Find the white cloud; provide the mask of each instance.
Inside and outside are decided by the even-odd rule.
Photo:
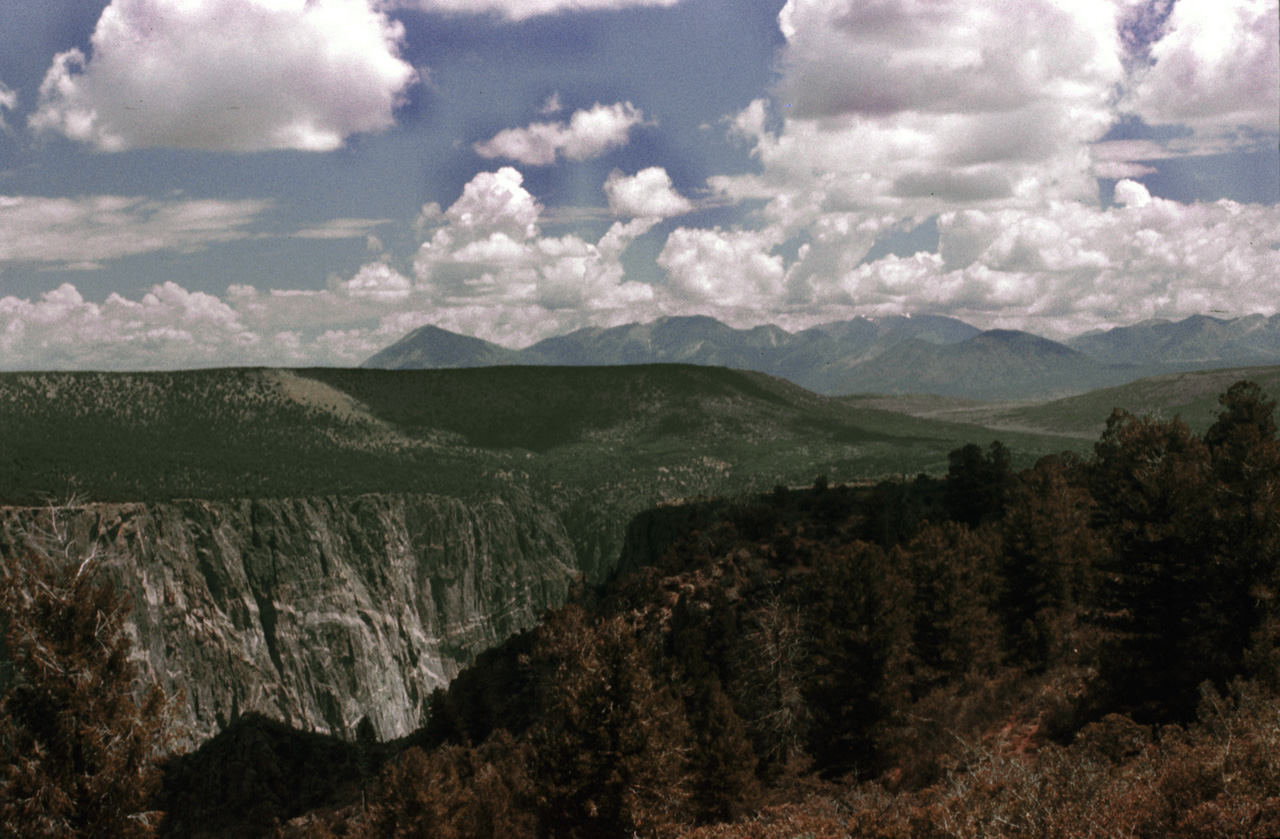
[[[435,306],[468,309],[477,305],[524,308],[530,312],[575,310],[581,313],[627,305],[652,296],[648,285],[624,281],[620,255],[629,243],[652,226],[653,220],[614,224],[598,242],[591,243],[572,235],[557,238],[541,236],[538,221],[541,208],[524,188],[522,175],[510,166],[493,173],[478,173],[464,188],[462,196],[441,216],[444,222],[420,248],[413,264],[418,288]]]
[[[782,52],[782,79],[774,92],[782,127],[769,131],[765,104],[757,100],[731,121],[730,133],[755,141],[753,152],[763,166],[759,175],[719,178],[712,184],[728,199],[763,197],[773,202],[767,217],[796,230],[803,229],[824,213],[854,211],[924,216],[977,202],[992,206],[1031,206],[1046,200],[1097,198],[1089,144],[1103,136],[1113,122],[1113,94],[1124,73],[1116,27],[1116,9],[1109,0],[1084,0],[1067,4],[1039,0],[996,6],[971,0],[882,0],[789,0],[778,17],[787,43]]]
[[[483,157],[511,159],[527,165],[540,166],[551,165],[560,156],[573,160],[584,160],[600,156],[611,149],[627,144],[630,130],[644,120],[643,113],[629,102],[606,105],[597,104],[589,109],[576,111],[567,123],[534,123],[525,128],[503,130],[489,140],[474,144],[473,149]]]
[[[1280,274],[1280,208],[1231,202],[1185,205],[1154,197],[1139,183],[1122,180],[1115,189],[1118,206],[1105,210],[1073,202],[1056,202],[1037,208],[950,211],[939,216],[940,253],[902,258],[891,256],[843,272],[815,285],[815,304],[879,314],[928,312],[952,315],[984,327],[1022,328],[1058,337],[1092,328],[1132,323],[1151,317],[1180,318],[1220,308],[1239,314],[1276,311],[1274,278]],[[790,275],[804,270],[804,257],[789,269]]]
[[[251,200],[229,201],[181,199],[162,200],[120,196],[97,196],[70,198],[0,195],[0,262],[30,262],[89,267],[106,260],[160,251],[194,252],[215,243],[251,237],[250,226],[270,205],[266,202]]]
[[[513,167],[503,167],[497,171],[478,173],[464,188],[462,195],[442,216],[449,226],[444,232],[451,242],[458,237],[470,240],[499,232],[513,239],[527,239],[536,235],[538,218],[541,209],[532,196],[523,187],[523,175]]]
[[[108,152],[141,147],[171,147],[245,152],[278,149],[322,151],[338,148],[350,134],[383,130],[394,124],[393,111],[417,73],[398,55],[404,27],[376,9],[375,0],[114,0],[102,13],[91,39],[90,57],[75,48],[57,55],[42,84],[38,109],[28,121],[33,129],[59,132]]]
[[[394,0],[393,5],[401,7],[416,8],[424,11],[451,14],[489,14],[513,21],[521,21],[532,17],[565,12],[588,11],[610,11],[633,7],[668,7],[676,5],[681,0]]]
[[[558,92],[553,92],[547,99],[539,110],[540,114],[546,116],[553,115],[562,111],[564,107],[562,103]]]
[[[386,219],[337,218],[295,232],[290,235],[296,238],[330,240],[370,238],[376,239],[371,232],[374,228],[391,223]]]
[[[5,110],[11,111],[16,109],[18,100],[16,91],[9,88],[0,81],[0,131],[5,131],[9,129],[5,120]]]
[[[716,307],[735,308],[750,307],[766,313],[782,303],[785,273],[782,258],[769,252],[777,242],[773,231],[732,231],[679,228],[671,233],[658,259],[667,276],[665,292],[677,300]]]
[[[617,169],[612,172],[604,184],[604,190],[608,199],[610,210],[617,216],[661,219],[690,212],[693,208],[692,202],[677,193],[665,168],[656,166],[641,170],[632,176],[627,176]]]
[[[742,111],[730,120],[730,135],[753,141],[760,139],[765,133],[766,128],[768,101],[762,98],[754,100]]]
[[[383,263],[374,263],[362,267],[352,279],[336,284],[336,290],[342,295],[376,301],[393,303],[407,299],[412,292],[412,284],[410,280]]]
[[[247,331],[231,307],[211,295],[189,292],[171,282],[156,286],[139,301],[130,301],[114,293],[101,304],[85,301],[73,285],[64,284],[33,302],[11,297],[0,298],[0,355],[8,369],[105,369],[172,368],[245,363],[263,355],[260,337]]]
[[[1280,14],[1273,0],[1178,0],[1168,21],[1165,34],[1149,49],[1153,64],[1140,72],[1125,103],[1149,123],[1185,123],[1206,134],[1230,132],[1242,127],[1275,134],[1280,116]]]

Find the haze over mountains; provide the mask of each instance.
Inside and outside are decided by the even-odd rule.
[[[1181,321],[1151,320],[1130,326],[1081,334],[1061,343],[1016,330],[980,330],[962,321],[940,316],[861,318],[827,324],[792,333],[771,324],[738,330],[709,317],[672,317],[609,328],[589,328],[544,340],[519,351],[431,326],[422,327],[367,360],[362,367],[389,369],[454,368],[506,365],[550,365],[583,366],[654,363],[686,363],[748,369],[780,376],[821,394],[882,393],[924,393],[987,400],[1056,398],[1128,382],[1144,376],[1210,368],[1280,363],[1280,315],[1253,315],[1229,319],[1197,315]]]

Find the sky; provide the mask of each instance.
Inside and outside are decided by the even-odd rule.
[[[1276,314],[1280,304],[1280,10],[1272,0],[213,0],[0,0],[0,369],[164,369],[233,365],[354,365],[425,323],[517,348],[570,330],[700,313],[742,328],[770,322],[792,330],[859,316],[938,313],[984,328],[1019,328],[1054,338],[1156,318]]]

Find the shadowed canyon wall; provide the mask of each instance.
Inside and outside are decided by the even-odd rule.
[[[58,509],[56,525],[82,549],[92,544],[104,553],[111,575],[133,600],[131,621],[139,666],[172,694],[182,693],[183,742],[200,742],[239,713],[256,710],[299,727],[341,733],[367,714],[382,739],[404,735],[420,725],[431,690],[445,685],[481,651],[534,624],[545,607],[562,603],[578,567],[573,543],[557,515],[526,496],[508,493],[475,502],[430,495],[372,495],[216,502],[89,504]],[[11,552],[53,526],[48,508],[0,508],[0,551]]]

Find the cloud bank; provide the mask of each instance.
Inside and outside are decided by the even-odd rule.
[[[1178,318],[1215,309],[1237,314],[1275,311],[1274,278],[1280,275],[1280,209],[1225,201],[1187,206],[1155,197],[1133,180],[1116,185],[1117,206],[1106,209],[1065,201],[1038,208],[957,209],[939,215],[940,252],[862,261],[871,240],[894,223],[890,216],[828,215],[791,259],[784,255],[779,225],[755,230],[676,228],[657,257],[664,275],[651,284],[627,279],[621,258],[628,246],[657,222],[652,216],[616,222],[598,240],[542,233],[542,208],[524,186],[520,171],[506,167],[476,175],[449,209],[424,212],[423,240],[408,272],[379,259],[319,290],[266,290],[236,283],[220,298],[164,282],[135,302],[114,294],[101,303],[89,302],[69,283],[32,301],[0,296],[0,364],[9,369],[58,368],[135,369],[237,364],[356,364],[426,322],[516,347],[584,326],[612,325],[670,314],[708,314],[740,327],[770,321],[791,329],[866,314],[936,313],[958,317],[985,328],[1024,328],[1053,337],[1155,317]],[[663,182],[663,172],[630,182]]]
[[[56,132],[104,151],[161,147],[247,152],[280,149],[323,151],[338,149],[351,134],[384,130],[394,124],[393,113],[417,72],[398,55],[404,28],[376,9],[375,0],[111,0],[93,32],[89,57],[76,48],[56,55],[41,86],[38,108],[28,121],[33,130]]]

